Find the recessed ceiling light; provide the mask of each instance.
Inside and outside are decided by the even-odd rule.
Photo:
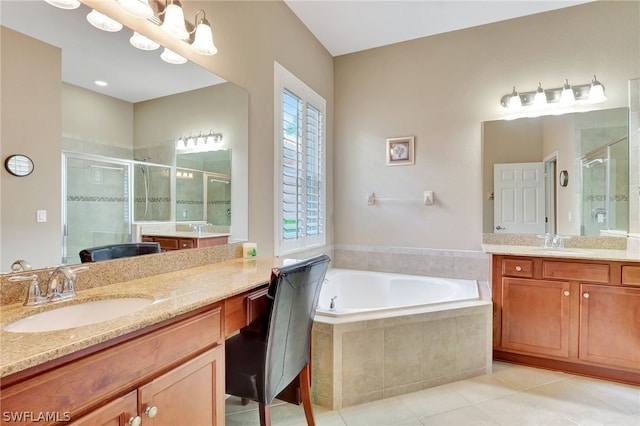
[[[94,84],[96,84],[98,86],[104,87],[108,85],[108,83],[104,81],[100,80],[96,80],[95,82],[94,80]]]

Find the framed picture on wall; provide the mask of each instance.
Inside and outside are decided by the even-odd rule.
[[[414,136],[409,137],[404,137],[390,138],[386,140],[386,158],[388,166],[397,165],[412,165],[415,163],[414,154]]]

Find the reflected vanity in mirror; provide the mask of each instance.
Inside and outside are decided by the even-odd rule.
[[[182,232],[192,232],[189,224],[211,225],[206,231],[224,234],[232,241],[246,240],[248,235],[248,93],[193,63],[178,65],[165,63],[160,58],[161,50],[144,51],[133,48],[128,42],[133,32],[126,28],[117,33],[106,33],[90,26],[85,19],[90,9],[84,5],[74,10],[62,10],[43,2],[2,1],[2,26],[61,49],[62,67],[61,105],[61,141],[62,175],[55,184],[60,185],[63,238],[62,247],[51,248],[55,263],[79,263],[78,251],[88,247],[141,240],[145,225],[161,225]],[[0,271],[7,270],[13,259],[28,259],[36,269],[51,266],[54,262],[40,263],[41,254],[31,254],[24,246],[11,252],[12,241],[2,238],[3,256]],[[177,151],[177,140],[190,135],[208,134],[213,130],[224,137],[210,149]],[[37,233],[25,219],[24,235]],[[95,79],[107,81],[108,87],[93,86]]]
[[[629,157],[628,108],[611,109],[513,120],[483,122],[483,233],[554,234],[584,236],[627,236],[629,223]]]

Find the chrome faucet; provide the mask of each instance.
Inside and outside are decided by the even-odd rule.
[[[562,236],[558,234],[552,235],[549,233],[543,234],[538,237],[544,240],[543,247],[546,249],[560,249],[564,248],[564,242],[570,238],[566,236]]]
[[[331,311],[335,311],[335,299],[339,296],[335,296],[331,298],[330,299],[330,303],[329,310]]]
[[[75,297],[75,288],[76,272],[88,269],[87,266],[72,269],[64,264],[55,268],[50,275],[47,282],[46,290],[46,294],[43,295],[39,284],[37,275],[9,277],[9,281],[31,281],[28,290],[26,299],[24,305],[27,306],[39,305],[59,300]]]
[[[209,223],[205,223],[207,224],[189,224],[189,228],[191,229],[199,235],[203,232],[204,228],[205,229],[212,224]]]
[[[32,269],[31,265],[25,260],[21,259],[20,259],[13,262],[10,267],[12,272],[24,272],[28,271]]]

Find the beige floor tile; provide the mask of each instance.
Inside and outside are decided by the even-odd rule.
[[[503,381],[515,390],[524,390],[545,384],[567,379],[573,377],[564,373],[516,365],[494,363],[493,367],[494,369],[492,376]]]
[[[455,390],[445,385],[399,396],[397,397],[417,418],[431,416],[471,405],[471,402]]]
[[[484,375],[469,379],[444,385],[458,392],[472,403],[476,403],[492,399],[504,397],[512,394],[517,391],[503,381],[488,375]]]
[[[604,401],[629,414],[640,414],[640,387],[611,382],[603,380],[594,379],[576,376],[571,378],[568,382],[572,385],[600,400]]]
[[[559,425],[576,426],[577,424],[551,409],[542,401],[524,393],[517,393],[505,397],[490,400],[476,404],[475,407],[479,408],[485,415],[498,424],[506,426],[550,426]]]
[[[475,406],[469,406],[428,417],[423,417],[419,419],[422,425],[429,426],[480,426],[499,425],[497,423]]]
[[[345,420],[346,425],[351,426],[359,425],[364,426],[372,426],[395,425],[416,419],[415,417],[404,405],[398,398],[390,398],[345,408],[339,411],[341,416]]]

